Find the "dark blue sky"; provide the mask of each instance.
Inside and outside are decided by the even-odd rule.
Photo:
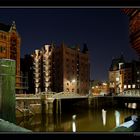
[[[131,49],[129,42],[128,17],[121,12],[118,8],[76,8],[78,9],[70,8],[59,8],[55,9],[47,8],[41,9],[37,8],[27,9],[23,8],[18,9],[13,8],[9,9],[1,8],[0,11],[0,22],[7,24],[11,24],[13,19],[16,21],[17,29],[20,35],[22,40],[21,45],[21,54],[22,58],[26,53],[31,54],[35,49],[40,48],[45,44],[49,44],[49,43],[53,42],[58,45],[59,45],[63,42],[71,46],[77,44],[82,45],[86,42],[89,49],[91,66],[91,79],[107,80],[108,76],[108,70],[111,63],[112,58],[120,56],[122,52],[126,59],[130,61],[132,59],[138,59],[136,54],[133,49]]]

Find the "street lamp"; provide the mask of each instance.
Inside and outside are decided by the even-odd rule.
[[[73,93],[74,91],[73,85],[75,88],[74,83],[76,83],[76,81],[77,80],[73,79],[69,81],[70,85],[70,90],[71,88]]]
[[[71,82],[71,83],[75,83],[76,81],[74,78]]]

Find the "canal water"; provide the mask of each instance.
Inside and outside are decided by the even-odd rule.
[[[112,130],[113,128],[118,126],[122,123],[123,123],[125,118],[131,115],[135,115],[140,116],[140,110],[129,108],[102,108],[94,109],[96,108],[87,109],[77,108],[74,110],[67,110],[67,111],[60,114],[52,115],[47,114],[37,115],[29,117],[17,118],[17,125],[18,125],[31,130],[34,132],[108,132]]]

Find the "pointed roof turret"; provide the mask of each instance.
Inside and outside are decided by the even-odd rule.
[[[11,26],[10,31],[14,31],[12,30],[16,31],[16,26],[15,21],[13,21]]]

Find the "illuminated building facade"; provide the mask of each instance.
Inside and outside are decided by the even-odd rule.
[[[92,80],[90,84],[91,86],[90,87],[90,91],[92,92],[89,92],[93,95],[98,95],[96,96],[101,95],[108,95],[109,93],[109,86],[108,82],[104,82],[96,80]]]
[[[130,42],[133,49],[134,47],[134,49],[137,53],[140,59],[140,9],[136,8],[125,8],[123,9],[122,9],[125,14],[129,16],[129,30]]]
[[[34,71],[35,89],[35,93],[38,93],[42,91],[49,92],[49,91],[58,92],[72,92],[82,94],[88,94],[89,90],[89,78],[90,74],[89,67],[89,60],[88,51],[86,45],[84,47],[82,52],[81,52],[79,47],[77,46],[69,47],[64,44],[64,43],[60,46],[49,45],[45,45],[41,50],[35,50],[35,51],[32,55],[34,62]]]
[[[110,92],[115,93],[121,93],[125,90],[130,89],[139,89],[140,87],[140,61],[136,61],[134,60],[131,62],[125,62],[124,58],[123,57],[122,55],[120,58],[113,59],[112,62],[111,66],[109,70],[109,80],[110,86],[109,84],[110,89]]]
[[[46,45],[40,50],[35,50],[33,54],[32,55],[33,61],[33,65],[34,81],[35,93],[38,93],[43,91],[45,92],[52,91],[52,86],[53,82],[52,80],[53,74],[52,76],[53,72],[53,66],[52,68],[53,60],[53,46],[51,45]]]
[[[12,25],[8,25],[1,23],[0,24],[0,59],[11,59],[16,61],[16,92],[21,89],[20,86],[21,88],[21,83],[20,78],[21,80],[20,73],[20,40],[21,40],[19,35],[16,29],[16,25],[14,21],[13,21]]]
[[[118,93],[122,92],[123,88],[124,79],[124,75],[123,68],[125,61],[123,56],[119,57],[121,58],[114,58],[112,61],[109,71],[109,80],[110,86],[109,84],[110,90],[113,94],[114,93]]]
[[[62,91],[67,92],[74,92],[82,95],[90,93],[89,92],[89,87],[90,69],[89,59],[88,50],[86,44],[84,44],[83,49],[81,52],[79,46],[74,46],[68,47],[66,44],[62,43],[63,44],[59,47],[56,47],[55,50],[55,59],[54,59],[56,63],[55,64],[56,68],[55,69],[58,76],[56,77],[55,78],[57,82],[55,83],[55,87],[54,87],[58,92]]]

